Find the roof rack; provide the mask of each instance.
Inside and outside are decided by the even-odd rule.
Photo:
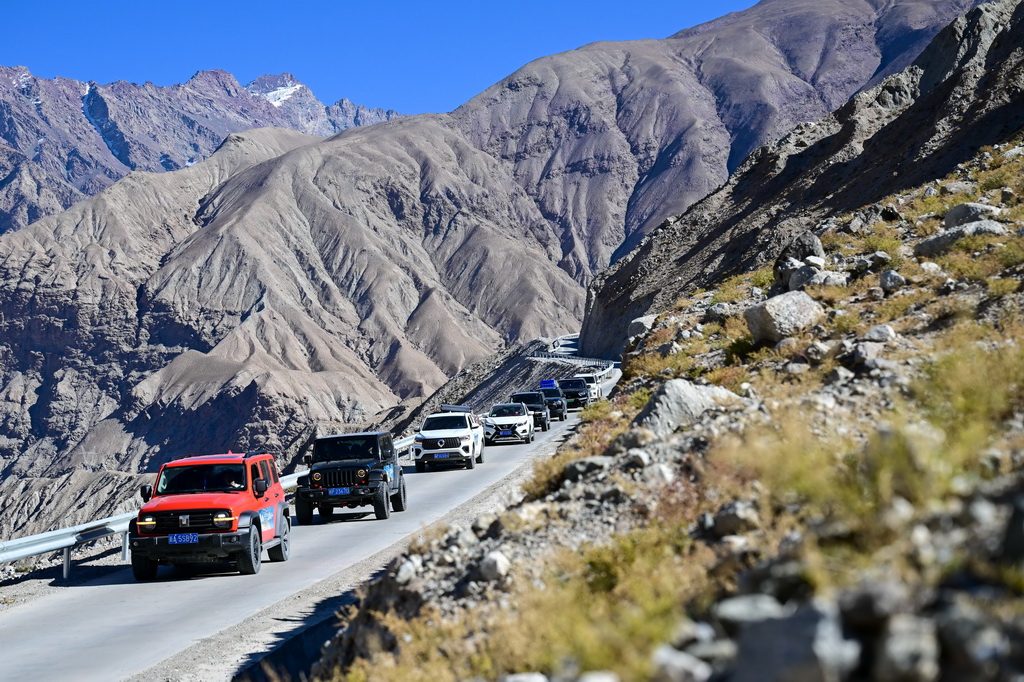
[[[454,412],[471,413],[472,409],[468,406],[456,405],[448,405],[442,404],[440,407],[442,412]]]

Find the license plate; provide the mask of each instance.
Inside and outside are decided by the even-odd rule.
[[[343,487],[339,488],[329,488],[328,492],[331,495],[348,495],[351,493],[351,489],[348,487]]]
[[[179,534],[169,534],[168,539],[169,544],[198,544],[198,533],[181,533]]]
[[[510,431],[500,431],[499,435],[504,436],[508,436],[512,435],[512,432]]]
[[[442,459],[447,458],[449,457],[449,453],[436,453],[434,456],[435,459]]]

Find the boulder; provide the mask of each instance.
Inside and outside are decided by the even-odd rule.
[[[802,291],[794,291],[768,299],[749,308],[743,314],[755,342],[765,342],[776,343],[818,323],[824,317],[825,313],[821,305]]]
[[[713,531],[719,538],[729,535],[741,534],[761,527],[761,520],[756,508],[747,501],[739,500],[726,505],[715,515]]]
[[[949,249],[958,241],[968,236],[979,235],[987,235],[1000,236],[1008,234],[1006,228],[1000,223],[989,220],[983,220],[960,225],[941,232],[918,243],[914,248],[914,255],[918,257],[930,257],[942,254]]]
[[[727,633],[735,634],[754,624],[769,620],[773,621],[787,616],[791,613],[773,597],[766,594],[750,594],[728,598],[712,606],[712,613]]]
[[[873,675],[873,679],[879,682],[931,682],[939,676],[939,647],[935,623],[930,620],[907,614],[898,614],[889,620],[875,654]]]
[[[634,425],[645,427],[659,437],[663,437],[673,433],[676,429],[690,425],[705,411],[716,406],[734,404],[742,400],[739,396],[724,388],[708,385],[698,385],[684,379],[674,379],[664,383],[651,398],[634,421]]]
[[[902,287],[906,284],[906,279],[896,271],[890,269],[882,272],[880,276],[880,285],[884,292],[888,294]]]
[[[859,661],[860,645],[855,641],[844,639],[834,608],[827,604],[815,602],[804,606],[790,617],[752,623],[741,630],[738,645],[737,663],[729,682],[781,682],[785,680],[799,680],[803,682],[833,682],[844,679]]]
[[[634,319],[630,322],[627,328],[627,337],[632,337],[650,331],[658,315],[649,315]]]
[[[511,567],[511,561],[501,552],[496,550],[486,554],[479,565],[480,573],[484,580],[491,582],[499,580],[507,575]]]
[[[795,269],[803,265],[804,259],[810,256],[824,258],[826,254],[819,238],[811,232],[803,232],[795,237],[783,250],[779,255],[774,266],[775,282],[783,285],[788,281],[788,277],[783,277],[779,267],[784,265],[791,260],[798,263]]]
[[[964,203],[952,207],[948,210],[944,218],[944,227],[951,228],[970,223],[989,219],[997,217],[1002,211],[997,207],[979,203]]]
[[[652,657],[654,672],[652,679],[655,682],[705,682],[711,678],[713,671],[710,665],[690,654],[675,649],[669,645],[665,644],[656,649]]]

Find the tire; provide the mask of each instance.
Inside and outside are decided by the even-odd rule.
[[[319,507],[319,514],[322,521],[326,522],[330,522],[333,518],[335,509],[333,505],[325,504],[321,504]]]
[[[131,565],[134,578],[138,581],[149,581],[155,579],[157,571],[157,562],[132,551],[131,556]]]
[[[562,412],[560,416],[560,421],[565,421],[567,418],[567,412]]]
[[[535,435],[535,433],[531,431],[526,442],[529,443],[533,443]]]
[[[284,528],[280,537],[280,544],[268,550],[269,559],[274,562],[282,562],[287,561],[290,557],[290,521],[285,518],[283,522]]]
[[[425,463],[421,460],[415,460],[415,469],[417,473],[425,473]]]
[[[248,546],[238,555],[237,563],[240,574],[252,575],[256,574],[260,571],[262,560],[262,543],[260,526],[257,524],[253,524],[250,529]]]
[[[407,511],[407,500],[406,485],[404,475],[400,475],[399,491],[391,497],[391,505],[394,511],[399,512]]]
[[[386,485],[382,485],[378,489],[377,493],[374,498],[373,507],[375,515],[378,520],[384,520],[390,518],[390,509],[388,493]]]
[[[304,525],[311,525],[313,517],[313,506],[309,501],[297,497],[295,500],[295,506],[296,518],[299,524]]]
[[[484,461],[484,454],[486,447],[485,445],[481,445],[481,448],[476,459],[476,462],[482,464]]]
[[[547,432],[550,428],[550,420],[543,422],[542,427],[542,431]]]
[[[465,460],[465,469],[471,469],[475,468],[476,461],[475,457],[471,455],[470,457]]]

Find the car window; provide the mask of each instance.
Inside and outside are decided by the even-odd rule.
[[[243,464],[234,463],[230,464],[214,464],[164,467],[156,486],[156,495],[170,494],[242,490],[246,488]]]
[[[560,389],[554,388],[546,388],[541,390],[544,396],[551,398],[556,398],[561,397]]]
[[[515,416],[521,416],[525,413],[523,407],[518,404],[513,405],[502,405],[494,406],[490,412],[490,416],[498,417]]]
[[[424,422],[421,430],[426,431],[454,429],[462,429],[467,428],[467,419],[466,415],[438,415],[426,418]]]
[[[576,389],[586,388],[586,382],[582,379],[565,379],[563,380],[559,380],[558,383],[561,388],[565,388]]]
[[[329,438],[320,438],[314,441],[313,452],[313,458],[315,462],[378,458],[380,454],[376,435]]]
[[[262,475],[261,477],[267,482],[268,488],[272,481],[267,460],[261,460],[260,464]]]

